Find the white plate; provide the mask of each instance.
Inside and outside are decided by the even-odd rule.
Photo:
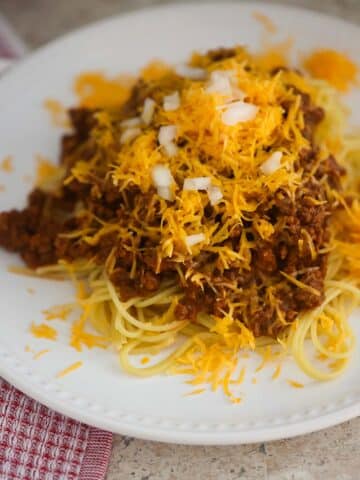
[[[0,374],[29,395],[56,410],[81,421],[116,432],[154,440],[198,444],[227,444],[268,440],[287,437],[323,428],[352,418],[360,413],[360,348],[356,351],[350,367],[340,379],[327,383],[317,383],[305,379],[289,361],[279,381],[271,381],[272,369],[266,368],[257,375],[258,383],[253,385],[249,374],[241,389],[245,400],[239,405],[231,405],[221,393],[184,397],[191,388],[179,377],[161,376],[149,379],[130,378],[119,370],[116,357],[112,351],[89,350],[79,354],[68,346],[68,326],[60,321],[55,325],[62,331],[58,342],[34,339],[28,332],[29,322],[42,320],[41,310],[72,298],[71,285],[11,275],[5,270],[8,265],[17,261],[16,257],[0,251],[1,309]],[[109,73],[134,71],[155,56],[173,62],[183,61],[194,48],[209,48],[240,43],[254,47],[259,45],[262,29],[252,16],[254,10],[267,14],[279,27],[278,40],[290,34],[296,41],[296,52],[303,52],[312,47],[329,46],[346,51],[359,62],[360,31],[356,26],[312,12],[262,4],[219,4],[181,5],[146,10],[96,24],[72,34],[36,52],[0,80],[1,158],[10,153],[14,155],[15,172],[11,174],[0,173],[0,183],[6,183],[6,192],[0,194],[1,210],[22,204],[30,187],[23,180],[24,175],[33,173],[35,153],[41,153],[55,160],[57,156],[60,132],[50,124],[41,102],[48,97],[57,98],[70,105],[73,100],[70,87],[74,76],[83,70],[102,69]],[[84,367],[59,380],[55,378],[57,372],[78,359],[84,360]],[[37,361],[31,355],[23,349],[28,344],[36,351],[49,347],[52,351]],[[355,120],[359,125],[360,95],[358,90],[348,99],[357,110],[359,116]],[[300,390],[289,387],[286,378],[295,378],[306,383],[305,388]],[[35,288],[36,294],[29,294],[27,287]],[[259,360],[253,359],[249,362],[254,367]]]

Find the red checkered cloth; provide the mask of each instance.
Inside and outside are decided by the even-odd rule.
[[[105,478],[111,452],[112,440],[112,434],[88,426],[70,419],[51,410],[29,398],[0,378],[0,480],[101,480]],[[26,48],[0,14],[0,72],[16,59],[26,52]]]
[[[0,476],[1,480],[101,480],[105,478],[111,451],[112,441],[112,434],[88,426],[63,416],[49,409],[24,395],[6,382],[0,379]]]

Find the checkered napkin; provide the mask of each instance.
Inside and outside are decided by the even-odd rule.
[[[29,398],[0,378],[0,480],[104,480],[110,457],[112,442],[112,434],[96,429],[75,421],[48,409],[44,406]],[[26,52],[26,48],[0,14],[0,73],[18,58]]]

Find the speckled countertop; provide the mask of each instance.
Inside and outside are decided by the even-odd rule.
[[[175,445],[138,440],[127,437],[115,436],[112,457],[108,473],[107,480],[238,480],[360,480],[360,417],[342,425],[319,432],[289,440],[241,446],[215,447],[199,447]],[[152,4],[171,3],[164,0],[6,0],[0,0],[0,8],[30,47],[37,47],[68,31],[95,20]],[[278,3],[297,5],[336,15],[360,24],[360,0],[279,0]],[[263,0],[267,3],[274,3],[273,0]]]

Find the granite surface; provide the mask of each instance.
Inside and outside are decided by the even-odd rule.
[[[238,480],[360,480],[360,417],[342,425],[319,432],[293,439],[259,444],[222,447],[198,447],[175,445],[138,440],[121,436],[115,436],[112,457],[108,473],[107,480]],[[171,3],[163,0],[0,0],[0,8],[30,47],[37,47],[66,32],[92,21],[153,4]],[[284,0],[277,3],[304,6],[360,23],[360,0]],[[265,3],[276,3],[270,0],[265,0]]]

